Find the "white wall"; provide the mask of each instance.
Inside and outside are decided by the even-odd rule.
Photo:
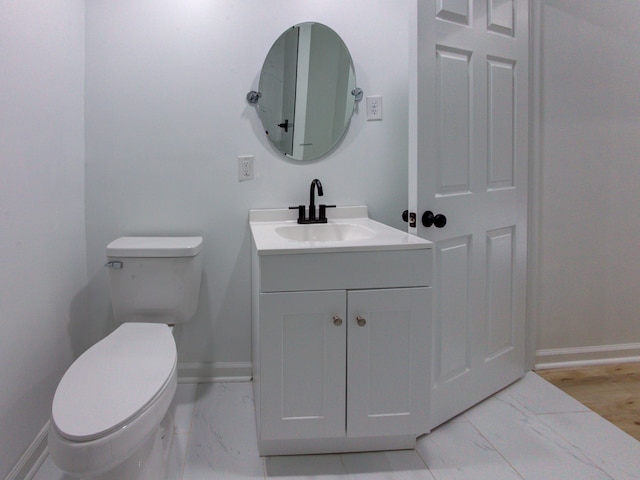
[[[250,272],[247,209],[306,203],[310,180],[318,176],[324,183],[327,203],[370,205],[373,217],[404,229],[399,216],[406,203],[407,152],[408,26],[411,1],[377,1],[193,0],[182,2],[166,0],[94,0],[86,5],[80,0],[0,0],[0,245],[0,361],[10,367],[0,369],[0,477],[4,478],[48,419],[53,391],[68,362],[113,328],[106,285],[103,248],[111,239],[124,234],[202,234],[205,238],[205,274],[200,315],[181,332],[180,362],[250,362]],[[542,191],[538,344],[539,350],[640,343],[639,245],[640,103],[637,81],[640,76],[640,4],[630,0],[589,1],[545,0],[544,16]],[[300,164],[282,159],[268,144],[254,109],[243,100],[247,90],[257,89],[260,68],[271,43],[289,26],[309,19],[325,23],[342,35],[354,58],[359,85],[366,93],[384,95],[385,120],[367,123],[360,107],[345,138],[335,151],[320,161]],[[235,157],[240,154],[256,154],[256,180],[237,183]],[[83,114],[86,7],[86,124]],[[85,295],[91,298],[91,315],[85,315]]]
[[[48,420],[53,392],[61,375],[72,360],[83,333],[77,322],[84,318],[83,288],[86,283],[86,263],[84,209],[84,143],[83,116],[84,4],[83,0],[0,0],[0,165],[0,319],[2,327],[0,340],[0,478],[5,478]]]
[[[539,304],[538,349],[547,354],[560,353],[556,356],[538,357],[539,361],[590,358],[601,356],[640,354],[640,256],[637,249],[640,244],[640,44],[640,3],[632,0],[594,0],[577,2],[572,0],[545,0],[543,16],[542,140],[543,173],[540,263],[541,282]],[[616,354],[608,345],[623,346]],[[583,356],[576,347],[586,347]],[[602,353],[593,346],[605,346]]]
[[[86,64],[86,183],[87,245],[91,316],[96,340],[113,328],[104,265],[106,243],[123,234],[201,234],[204,238],[204,282],[198,316],[179,332],[179,362],[214,363],[251,362],[249,235],[247,225],[249,208],[281,207],[308,202],[310,181],[317,177],[323,182],[326,203],[369,205],[373,218],[404,228],[401,216],[407,202],[407,129],[409,1],[329,0],[322,1],[258,0],[175,1],[171,0],[96,0],[87,3]],[[385,115],[383,122],[366,122],[363,103],[354,116],[344,141],[330,154],[317,162],[302,163],[285,160],[268,143],[254,107],[245,102],[246,92],[257,89],[261,66],[271,45],[286,28],[309,19],[326,24],[342,36],[354,59],[358,85],[368,94],[384,95]],[[255,181],[237,182],[237,155],[255,154]]]

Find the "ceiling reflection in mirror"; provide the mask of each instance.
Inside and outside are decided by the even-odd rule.
[[[356,80],[354,68],[350,53],[342,40],[331,28],[318,23],[308,22],[294,26],[283,33],[272,46],[265,60],[260,77],[258,110],[265,132],[275,148],[287,157],[297,160],[313,160],[325,155],[335,146],[346,132],[354,109]]]

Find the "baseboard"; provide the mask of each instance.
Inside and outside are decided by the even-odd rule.
[[[536,351],[536,362],[535,369],[568,368],[591,365],[633,362],[640,362],[640,343],[607,345],[580,347],[552,349],[544,349]]]
[[[199,383],[222,382],[243,382],[250,381],[252,377],[252,362],[224,362],[202,363],[178,363],[178,383]]]
[[[9,473],[5,480],[31,480],[35,475],[46,458],[48,453],[47,442],[47,438],[49,427],[49,422],[48,420],[42,429],[14,467]]]

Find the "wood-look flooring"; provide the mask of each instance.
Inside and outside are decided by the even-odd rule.
[[[539,370],[535,372],[568,394],[636,439],[640,440],[640,363],[627,363],[621,364],[590,366],[567,369],[559,369]]]

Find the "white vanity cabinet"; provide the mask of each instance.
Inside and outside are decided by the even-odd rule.
[[[429,409],[431,314],[431,249],[423,249],[259,255],[254,244],[252,258],[253,280],[253,353],[254,387],[259,449],[261,455],[270,455],[413,448],[417,436],[427,431]]]

